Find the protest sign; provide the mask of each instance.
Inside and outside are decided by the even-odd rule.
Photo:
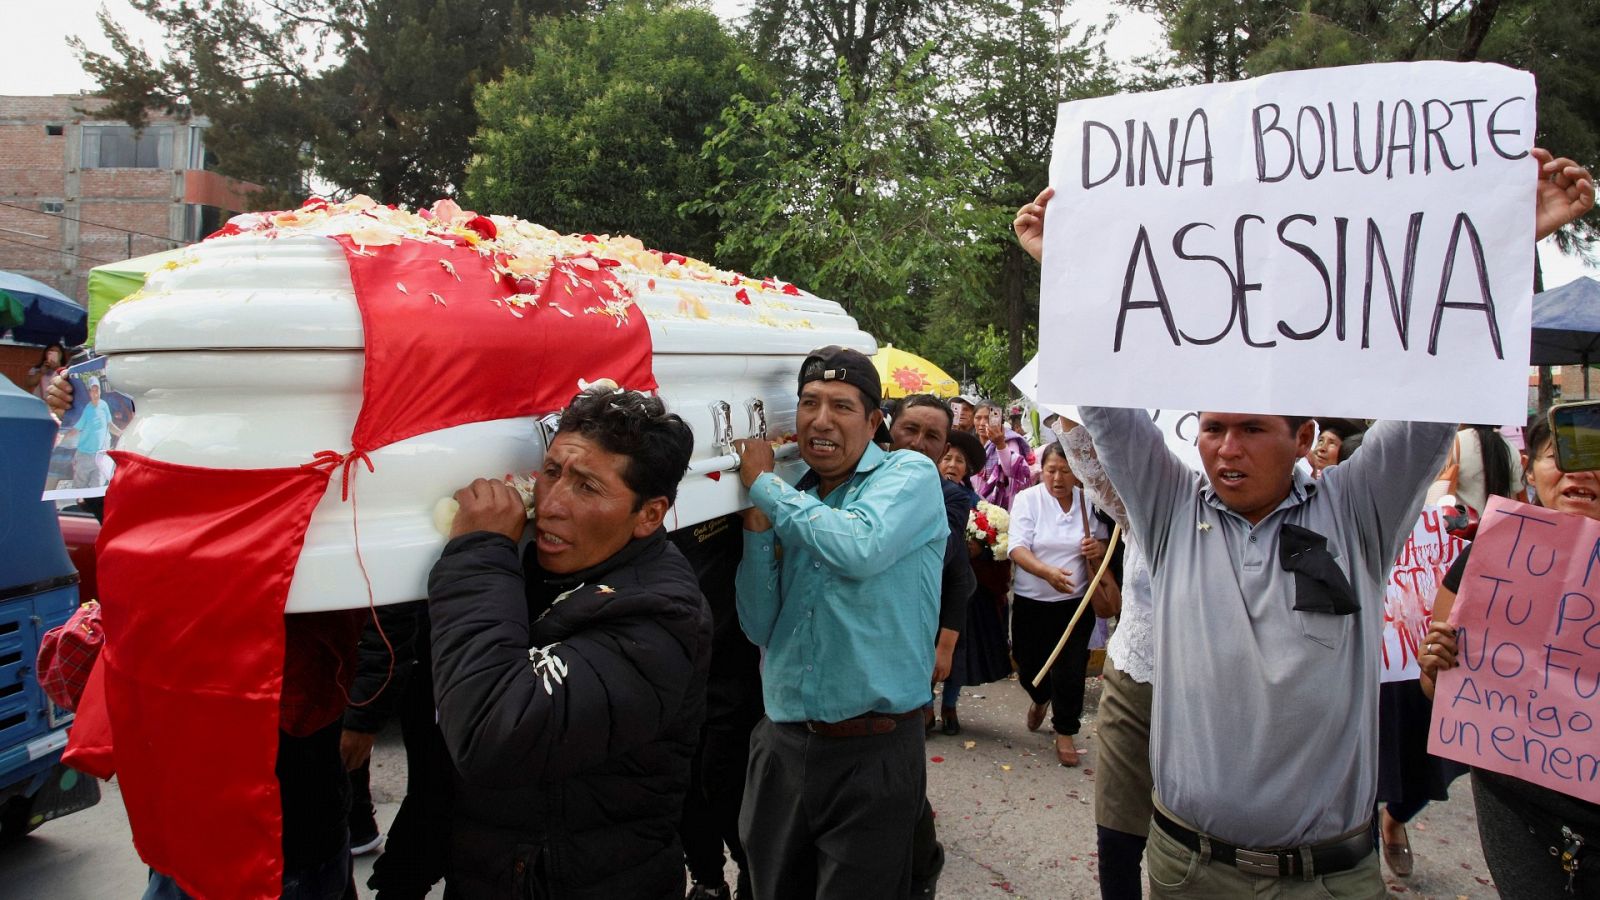
[[[1198,412],[1152,409],[1147,411],[1161,429],[1166,445],[1186,464],[1197,471],[1203,469],[1197,445],[1199,433]],[[1040,357],[1035,355],[1013,378],[1012,382],[1026,398],[1045,410],[1056,413],[1075,422],[1082,422],[1081,416],[1076,405],[1063,403],[1047,405],[1039,402],[1038,378]]]
[[[1417,661],[1420,645],[1428,629],[1438,586],[1467,543],[1449,533],[1436,508],[1425,508],[1402,549],[1391,571],[1386,587],[1384,606],[1384,641],[1381,660],[1381,682],[1416,680],[1420,674]]]
[[[1070,102],[1060,107],[1049,177],[1056,191],[1046,218],[1040,319],[1042,404],[1089,403],[1114,406],[1447,421],[1517,421],[1525,414],[1532,275],[1535,85],[1530,74],[1490,64],[1423,62],[1287,72],[1250,80]]]
[[[1600,655],[1600,521],[1492,497],[1482,519],[1449,621],[1458,628],[1458,667],[1442,673],[1437,682],[1428,752],[1519,778],[1593,802],[1600,802]]]
[[[100,357],[69,367],[64,374],[73,387],[71,406],[63,413],[48,467],[43,501],[60,501],[104,496],[115,466],[109,454],[133,416],[133,402],[128,395],[115,391],[105,372],[106,358]]]

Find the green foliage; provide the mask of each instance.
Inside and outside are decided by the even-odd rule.
[[[457,192],[464,183],[470,139],[479,126],[472,101],[475,87],[496,78],[515,57],[530,24],[523,4],[514,0],[377,0],[365,6],[367,17],[358,39],[348,49],[341,65],[320,75],[313,91],[318,119],[317,173],[347,191],[366,193],[381,201],[423,205]]]
[[[704,146],[718,177],[706,200],[689,204],[690,211],[716,213],[725,223],[718,249],[721,258],[760,273],[772,272],[844,305],[865,329],[884,341],[918,348],[930,296],[940,284],[975,278],[974,270],[987,264],[985,243],[977,237],[1004,227],[991,210],[978,205],[972,188],[988,176],[957,130],[955,110],[933,92],[938,79],[915,72],[925,59],[919,54],[894,78],[868,93],[865,100],[844,102],[838,116],[808,103],[799,94],[775,95],[763,102],[740,97],[723,114],[722,127]],[[841,67],[836,96],[853,99],[859,87]]]
[[[562,13],[585,6],[581,0],[485,0],[129,0],[133,8],[167,30],[164,59],[158,62],[129,39],[124,29],[103,13],[99,19],[114,48],[108,55],[90,51],[79,41],[73,46],[111,104],[96,115],[142,126],[152,108],[181,116],[202,116],[211,121],[206,140],[223,173],[262,185],[261,205],[289,205],[306,194],[306,174],[313,171],[346,193],[365,192],[385,202],[426,203],[455,192],[462,180],[476,118],[471,102],[474,86],[498,76],[528,28],[528,14]]]
[[[978,271],[978,281],[944,284],[940,305],[956,306],[966,313],[961,319],[945,318],[952,325],[964,319],[964,332],[990,322],[1007,335],[1006,378],[1018,371],[1027,359],[1028,328],[1038,321],[1038,266],[1018,247],[1009,226],[1017,208],[1031,200],[1048,181],[1048,166],[1058,101],[1105,95],[1118,89],[1094,26],[1076,27],[1067,22],[1058,35],[1052,8],[1043,0],[1023,0],[1019,3],[984,0],[966,5],[967,17],[961,22],[962,40],[948,54],[958,91],[954,100],[968,145],[982,163],[986,176],[977,186],[978,206],[994,226],[978,233],[983,246],[980,256],[994,263]],[[933,333],[931,344],[948,344],[960,336]]]
[[[1195,81],[1206,83],[1235,80],[1244,77],[1245,60],[1265,43],[1293,10],[1296,4],[1275,0],[1123,0],[1131,7],[1154,14],[1164,23],[1173,56],[1172,62],[1188,70]]]
[[[1600,171],[1600,44],[1593,38],[1600,33],[1600,1],[1584,0],[1557,5],[1523,0],[1503,9],[1483,41],[1479,59],[1503,63],[1535,73],[1538,80],[1538,127],[1536,142],[1558,154],[1570,157],[1594,171]],[[1585,244],[1600,239],[1600,218],[1592,212],[1556,234],[1557,243],[1565,252],[1581,252]]]
[[[626,0],[593,17],[571,17],[540,27],[529,42],[525,60],[498,82],[481,87],[477,93],[478,129],[466,187],[470,201],[481,208],[522,216],[560,231],[630,233],[652,246],[707,258],[716,248],[720,220],[711,209],[681,214],[679,206],[703,197],[715,177],[700,157],[702,143],[732,96],[759,91],[759,82],[735,39],[712,13],[702,7]]]
[[[968,356],[970,363],[969,374],[978,386],[982,396],[1001,402],[1021,396],[1010,380],[1020,367],[1013,367],[1010,360],[1010,338],[992,325],[985,325],[982,330],[975,333],[971,351]],[[1030,324],[1023,332],[1022,348],[1024,356],[1030,358],[1038,351],[1036,326]]]
[[[1348,30],[1321,16],[1304,11],[1293,16],[1288,30],[1253,53],[1247,61],[1252,75],[1293,69],[1350,65],[1381,59],[1380,50],[1368,36]]]
[[[753,0],[747,16],[747,41],[770,59],[781,61],[787,90],[815,103],[834,104],[836,88],[849,87],[851,101],[862,102],[880,85],[899,77],[901,65],[931,43],[959,39],[960,21],[966,5],[940,0]]]
[[[1115,86],[1094,29],[1072,30],[1058,45],[1053,8],[1041,0],[940,3],[929,0],[758,0],[751,12],[750,36],[785,62],[783,92],[763,100],[741,99],[725,116],[725,127],[705,148],[722,177],[708,204],[727,217],[720,253],[762,272],[775,271],[843,304],[876,336],[920,353],[955,374],[972,361],[984,334],[1001,341],[1002,352],[984,376],[998,390],[1027,357],[1030,324],[1037,319],[1038,267],[1018,249],[1009,229],[1015,210],[1045,185],[1057,99],[1109,93]]]

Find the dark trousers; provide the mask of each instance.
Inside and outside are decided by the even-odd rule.
[[[724,883],[724,845],[740,870],[740,892],[748,899],[749,893],[746,856],[739,838],[739,818],[749,757],[750,729],[703,728],[691,770],[691,780],[679,831],[686,862],[694,882],[714,886]]]
[[[1014,596],[1011,627],[1013,653],[1017,663],[1020,681],[1035,704],[1051,702],[1053,731],[1059,735],[1075,735],[1079,732],[1085,691],[1085,679],[1089,655],[1088,646],[1096,621],[1092,610],[1086,610],[1046,679],[1036,688],[1033,684],[1034,679],[1065,630],[1080,601],[1076,599],[1053,602],[1042,602],[1019,594]]]
[[[439,880],[448,874],[454,765],[435,719],[431,673],[427,665],[417,665],[400,700],[399,713],[407,763],[407,791],[387,835],[384,853],[377,858],[367,886],[377,892],[379,900],[422,900]]]
[[[942,846],[938,843],[934,812],[929,801],[925,797],[913,834],[912,863],[912,885],[918,889],[937,877],[941,871],[944,863],[944,852]]]
[[[1557,857],[1550,852],[1550,835],[1562,821],[1555,813],[1547,812],[1541,817],[1549,828],[1544,838],[1531,832],[1521,813],[1506,800],[1503,777],[1487,776],[1473,768],[1471,778],[1481,846],[1486,863],[1503,900],[1555,900],[1561,898],[1596,900],[1600,897],[1600,867],[1595,864],[1594,842],[1589,844],[1573,884],[1573,893],[1567,893],[1567,877]],[[1591,837],[1586,829],[1574,828],[1585,837]]]
[[[353,858],[347,850],[324,862],[299,872],[285,872],[280,900],[356,900],[357,895],[353,877]],[[148,875],[146,888],[140,900],[195,900],[169,876],[151,869]]]
[[[1382,805],[1393,819],[1402,824],[1408,823],[1426,807],[1431,800],[1426,796],[1408,796],[1401,802],[1392,801]]]
[[[812,898],[886,900],[910,896],[913,834],[923,805],[926,780],[923,725],[920,716],[898,721],[896,729],[883,734],[855,737],[827,737],[809,732],[803,724],[777,724],[764,717],[753,731],[739,833],[747,854],[755,896],[761,900],[808,900]]]
[[[967,648],[967,641],[964,636],[957,641],[952,656],[952,663],[951,672],[942,684],[942,708],[956,709],[963,684],[962,680],[967,668],[966,658]],[[980,598],[975,598],[970,602],[980,602]]]
[[[1136,835],[1097,825],[1098,872],[1100,879],[1100,895],[1103,900],[1140,900],[1143,895],[1143,879],[1141,873],[1141,864],[1147,841],[1147,835]]]
[[[351,790],[351,806],[349,814],[349,826],[353,843],[359,843],[377,834],[376,811],[372,800],[370,786],[370,767],[371,763],[370,758],[358,768],[349,772],[349,778]]]

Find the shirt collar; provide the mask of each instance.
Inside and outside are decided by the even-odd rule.
[[[851,478],[845,482],[848,483],[864,473],[870,472],[879,466],[886,458],[888,454],[875,443],[869,442],[858,462]],[[796,489],[804,492],[820,486],[820,476],[809,468],[795,485]]]

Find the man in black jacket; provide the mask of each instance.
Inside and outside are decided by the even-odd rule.
[[[460,898],[682,898],[684,857],[676,834],[701,721],[711,642],[711,619],[693,571],[660,527],[691,456],[693,437],[688,427],[657,400],[638,393],[593,388],[577,396],[564,414],[537,478],[533,547],[519,559],[516,546],[525,525],[524,505],[514,490],[502,482],[479,480],[456,494],[460,507],[449,542],[430,576],[429,599],[439,724],[458,772],[449,889]]]

